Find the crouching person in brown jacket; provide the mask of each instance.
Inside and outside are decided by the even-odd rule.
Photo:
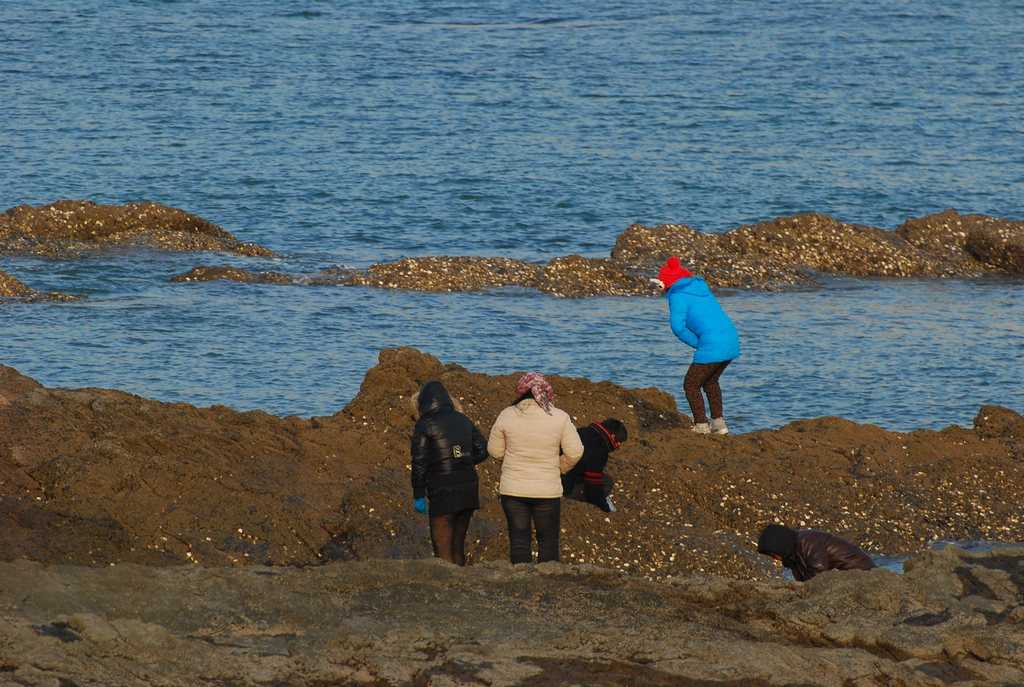
[[[840,570],[869,569],[876,567],[869,555],[857,545],[843,538],[826,532],[815,530],[806,530],[798,531],[782,525],[771,524],[762,530],[758,543],[758,552],[773,557],[790,570],[797,581],[805,581],[824,571],[834,569]]]

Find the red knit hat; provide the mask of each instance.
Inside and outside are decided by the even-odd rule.
[[[679,257],[671,257],[659,272],[658,278],[663,284],[665,289],[667,289],[680,279],[693,277],[688,270],[681,266]]]

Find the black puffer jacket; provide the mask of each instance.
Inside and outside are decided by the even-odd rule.
[[[568,494],[579,484],[584,484],[584,495],[587,502],[606,512],[610,511],[605,490],[605,468],[608,462],[609,454],[614,448],[607,432],[596,422],[577,430],[584,447],[583,456],[568,472],[562,475],[563,493]]]
[[[426,497],[428,483],[434,477],[472,468],[487,458],[487,440],[471,420],[464,414],[455,410],[453,402],[446,388],[439,382],[427,382],[421,390],[418,401],[420,416],[415,426],[411,442],[412,470],[411,478],[414,498]]]

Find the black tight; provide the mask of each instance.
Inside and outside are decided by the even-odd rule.
[[[559,543],[561,498],[532,498],[501,495],[501,502],[507,520],[510,544],[510,563],[530,563],[533,559],[531,546],[532,540],[532,532],[531,521],[536,530],[538,551],[537,562],[559,561]]]
[[[708,423],[702,391],[707,395],[708,404],[712,418],[723,418],[722,392],[719,383],[719,377],[731,361],[712,363],[691,363],[684,380],[684,390],[695,424]]]
[[[431,540],[435,557],[436,556],[460,566],[465,565],[465,540],[473,510],[468,509],[456,513],[434,516],[429,518]]]

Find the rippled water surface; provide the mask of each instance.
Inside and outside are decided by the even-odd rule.
[[[1024,3],[805,3],[693,2],[684,11],[663,3],[419,3],[251,2],[239,6],[207,0],[0,4],[0,209],[67,198],[115,204],[150,200],[185,209],[281,254],[281,259],[258,261],[219,255],[118,254],[64,262],[4,256],[0,268],[34,288],[86,294],[83,302],[0,305],[1,361],[50,386],[117,387],[152,398],[307,416],[333,413],[351,399],[382,346],[411,345],[476,371],[496,373],[530,369],[665,389],[679,396],[689,351],[671,335],[662,298],[560,300],[535,293],[437,294],[352,288],[169,283],[169,278],[202,263],[299,273],[428,254],[507,256],[540,262],[571,253],[604,257],[629,223],[679,222],[710,232],[809,210],[884,229],[944,209],[1024,219]],[[781,293],[722,292],[719,296],[741,331],[743,355],[724,376],[727,416],[736,431],[778,426],[796,418],[836,415],[900,430],[970,423],[983,402],[1024,410],[1024,279],[994,278],[958,281],[836,279],[818,289]]]

